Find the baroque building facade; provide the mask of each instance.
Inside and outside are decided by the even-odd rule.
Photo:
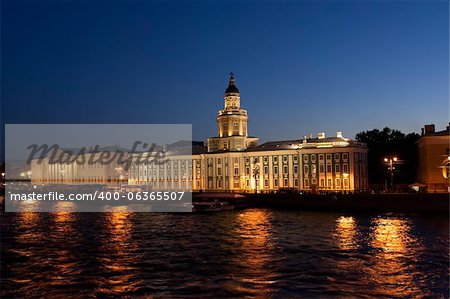
[[[232,73],[224,97],[224,108],[217,113],[218,136],[206,139],[206,147],[194,146],[190,154],[181,154],[175,150],[167,155],[167,163],[160,165],[141,164],[132,162],[128,181],[130,185],[146,186],[153,189],[191,189],[195,191],[228,192],[274,192],[284,189],[312,192],[353,192],[368,189],[367,158],[367,149],[365,145],[344,137],[340,131],[334,137],[326,137],[324,133],[319,133],[316,138],[311,135],[298,140],[267,142],[258,146],[258,138],[248,136],[248,112],[240,107],[241,98]],[[131,162],[136,160],[131,153]]]

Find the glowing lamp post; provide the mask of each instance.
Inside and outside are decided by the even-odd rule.
[[[259,192],[258,191],[259,176],[260,174],[259,163],[258,158],[255,158],[254,162],[255,164],[253,171],[253,173],[255,181],[255,193]]]
[[[399,159],[395,156],[391,157],[386,157],[384,158],[384,162],[388,164],[389,168],[388,167],[390,174],[390,187],[393,192],[394,190],[394,169],[395,169],[394,165],[398,160]],[[387,187],[386,188],[387,190]]]

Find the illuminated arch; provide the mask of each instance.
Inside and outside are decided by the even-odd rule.
[[[450,156],[444,160],[441,164],[442,172],[443,177],[447,179],[449,179],[450,177]]]

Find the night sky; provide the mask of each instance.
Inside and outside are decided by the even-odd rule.
[[[315,1],[271,2],[263,1],[227,2],[223,1],[183,2],[120,1],[113,3],[105,1],[13,1],[3,0],[1,10],[2,18],[1,105],[2,125],[6,123],[193,123],[193,139],[200,140],[216,135],[216,113],[223,105],[223,94],[227,85],[229,72],[234,72],[241,95],[241,106],[249,111],[249,133],[263,141],[300,138],[304,135],[323,131],[332,136],[341,129],[348,138],[360,131],[387,126],[406,132],[418,132],[425,123],[435,123],[438,129],[443,129],[448,121],[449,21],[448,1]]]

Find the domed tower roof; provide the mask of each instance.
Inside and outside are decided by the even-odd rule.
[[[230,93],[239,93],[239,91],[236,85],[235,84],[235,80],[234,75],[235,74],[231,73],[230,74],[229,84],[225,92],[225,96],[226,95]]]

